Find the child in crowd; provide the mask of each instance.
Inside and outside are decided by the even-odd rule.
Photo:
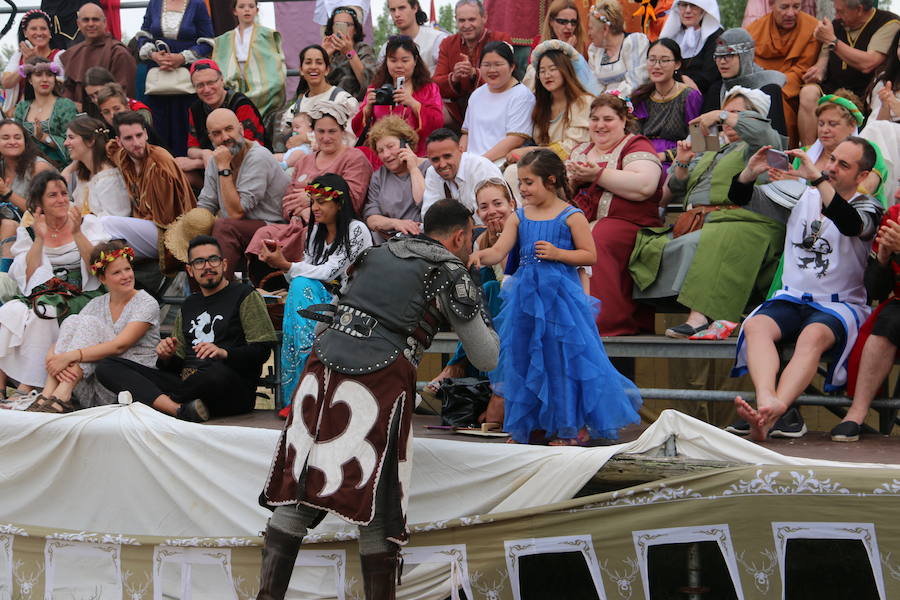
[[[505,428],[516,443],[528,442],[535,432],[543,432],[552,445],[563,446],[587,442],[590,437],[616,438],[618,428],[640,421],[636,410],[642,401],[634,384],[615,370],[605,352],[594,321],[597,302],[586,295],[580,283],[576,267],[592,265],[597,257],[587,218],[566,201],[568,185],[565,167],[561,159],[549,149],[538,149],[524,156],[518,164],[519,187],[525,206],[509,216],[498,241],[490,248],[476,250],[470,261],[477,266],[497,264],[519,243],[519,266],[514,278],[502,289],[503,309],[497,322],[501,343],[500,365],[491,375],[495,390],[506,399]]]
[[[311,117],[305,112],[297,112],[291,121],[292,129],[291,138],[299,135],[300,144],[289,148],[286,152],[274,154],[276,158],[281,164],[282,168],[286,170],[293,167],[296,162],[304,155],[311,153],[313,150],[312,144],[314,140],[313,133],[313,127]]]

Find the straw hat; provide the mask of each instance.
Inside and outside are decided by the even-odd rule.
[[[173,256],[182,262],[187,262],[187,251],[189,243],[193,238],[199,235],[210,235],[216,216],[206,208],[194,208],[181,216],[169,226],[165,234],[165,246]]]

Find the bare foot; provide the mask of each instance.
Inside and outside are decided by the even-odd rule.
[[[548,444],[550,446],[579,446],[579,441],[575,438],[558,438],[550,441]]]
[[[441,381],[446,378],[459,378],[465,376],[465,366],[462,364],[456,363],[451,365],[447,365],[434,379],[424,387],[433,393],[437,392],[440,386]]]
[[[786,410],[780,403],[776,403],[760,407],[757,411],[759,415],[758,422],[760,430],[764,432],[764,439],[768,434],[769,430],[773,427],[776,422]],[[751,435],[753,429],[751,424]]]
[[[489,401],[487,408],[478,418],[478,423],[499,423],[502,425],[504,418],[504,398],[496,394],[492,394]]]
[[[741,396],[737,396],[734,401],[736,411],[741,418],[748,422],[750,429],[750,437],[757,441],[765,441],[768,430],[760,430],[760,414],[744,400]]]
[[[516,441],[511,437],[510,437],[506,439],[505,443],[510,444],[518,444],[520,443]]]

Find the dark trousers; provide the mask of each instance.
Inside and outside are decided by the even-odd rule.
[[[212,236],[216,238],[220,245],[223,256],[227,261],[225,273],[226,279],[233,280],[235,270],[243,270],[244,252],[257,229],[268,224],[264,221],[260,220],[229,218],[219,218],[213,223]],[[249,277],[249,272],[243,274]]]
[[[175,402],[181,404],[200,398],[207,406],[213,416],[219,417],[250,412],[255,407],[255,386],[219,360],[207,360],[201,368],[183,380],[177,374],[148,367],[120,357],[108,357],[99,362],[96,368],[96,374],[99,381],[112,392],[129,391],[135,401],[150,405],[158,396],[165,394]]]

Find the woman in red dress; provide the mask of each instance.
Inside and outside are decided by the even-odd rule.
[[[593,267],[590,285],[591,295],[602,301],[597,323],[600,334],[605,336],[638,334],[653,331],[653,312],[649,307],[637,305],[632,298],[633,283],[628,270],[628,264],[638,230],[642,227],[661,226],[658,205],[661,194],[662,167],[651,142],[644,136],[628,133],[636,125],[630,101],[614,94],[601,94],[593,101],[590,111],[590,142],[577,147],[570,156],[567,167],[576,192],[575,201],[591,222],[597,220],[592,231],[597,250],[597,262]]]

